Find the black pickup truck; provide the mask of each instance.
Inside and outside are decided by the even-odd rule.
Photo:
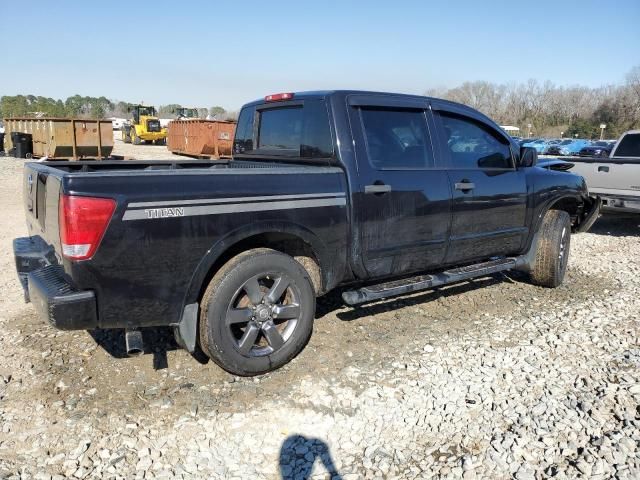
[[[533,284],[556,288],[563,280],[569,255],[570,233],[587,230],[598,215],[600,199],[589,195],[582,176],[537,167],[535,150],[521,148],[492,121],[472,108],[439,99],[396,94],[350,91],[275,94],[243,106],[238,120],[233,159],[221,162],[189,161],[46,162],[25,164],[24,194],[29,236],[13,241],[17,267],[26,295],[43,319],[60,329],[126,328],[132,351],[141,327],[172,326],[178,343],[191,352],[200,349],[227,371],[240,375],[262,374],[284,365],[303,349],[312,331],[316,298],[341,285],[345,303],[354,305],[513,269],[529,272]]]

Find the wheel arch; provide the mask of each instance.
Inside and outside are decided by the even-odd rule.
[[[538,210],[538,214],[535,219],[535,223],[533,231],[534,233],[538,231],[547,212],[551,210],[559,210],[566,211],[571,217],[572,232],[575,232],[579,231],[585,212],[585,198],[576,192],[575,194],[566,194],[553,198],[548,201]]]
[[[313,283],[316,294],[324,293],[329,281],[328,254],[323,242],[311,231],[302,226],[287,222],[265,222],[242,227],[229,233],[215,243],[208,251],[196,268],[192,276],[189,287],[185,296],[184,305],[199,302],[210,280],[223,264],[241,252],[254,248],[270,248],[290,255],[300,262],[307,271]]]

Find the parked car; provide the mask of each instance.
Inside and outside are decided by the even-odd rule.
[[[521,146],[526,146],[524,145],[540,139],[536,138],[524,138],[520,140],[519,139],[518,144]]]
[[[528,142],[523,143],[523,146],[527,147],[534,148],[538,154],[542,153],[546,145],[547,141],[546,139],[535,139],[535,140]]]
[[[551,155],[564,155],[564,156],[577,154],[581,149],[589,144],[588,140],[578,139],[566,139],[557,144],[549,146],[545,151],[546,154]]]
[[[610,154],[614,146],[610,142],[602,141],[597,141],[589,145],[584,147],[579,151],[578,155],[584,157],[609,157]]]
[[[586,181],[590,191],[602,197],[603,212],[614,212],[640,213],[640,130],[633,130],[624,133],[617,142],[609,158],[572,158],[571,162],[575,164],[572,170],[584,177]]]
[[[493,121],[471,108],[448,101],[417,96],[350,91],[273,94],[244,106],[239,114],[232,160],[221,162],[196,161],[28,162],[24,169],[25,207],[29,236],[14,240],[15,262],[25,291],[41,318],[62,329],[124,328],[128,352],[142,351],[139,327],[172,326],[178,343],[192,353],[198,347],[224,369],[238,375],[257,375],[282,367],[302,350],[312,333],[316,298],[342,285],[345,304],[356,305],[507,270],[527,271],[533,284],[556,288],[564,280],[572,232],[586,231],[597,217],[600,199],[589,195],[583,178],[571,173],[536,167],[536,150],[518,147]]]

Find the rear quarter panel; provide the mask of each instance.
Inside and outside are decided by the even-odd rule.
[[[234,241],[256,233],[295,230],[306,232],[313,240],[316,253],[331,271],[331,278],[339,278],[345,267],[346,233],[346,185],[343,171],[337,168],[326,167],[232,168],[217,171],[195,170],[187,172],[166,171],[101,175],[83,174],[65,176],[63,188],[65,193],[116,198],[118,205],[98,250],[91,260],[76,262],[65,261],[65,268],[79,288],[97,290],[100,327],[167,325],[178,321],[184,304],[193,291],[199,291],[200,285],[192,286],[192,282],[204,278],[201,270],[212,263],[213,256],[231,246]],[[306,208],[269,208],[267,199],[263,210],[249,212],[244,205],[257,197],[309,195],[316,193],[342,193],[344,201],[339,205]],[[178,206],[191,213],[181,216],[147,216],[146,211]],[[224,208],[210,209],[213,213],[203,212],[202,208],[218,201],[224,198]],[[134,206],[150,202],[155,205]],[[234,205],[239,208],[225,208]]]

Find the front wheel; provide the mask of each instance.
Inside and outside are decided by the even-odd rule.
[[[562,284],[566,271],[569,257],[571,234],[571,219],[567,212],[559,210],[549,210],[544,216],[540,229],[534,264],[530,274],[532,283],[546,287],[555,288]]]
[[[200,343],[203,350],[214,362],[232,374],[247,376],[262,374],[277,369],[290,361],[303,349],[311,335],[315,310],[315,294],[307,271],[292,257],[270,249],[261,248],[247,251],[233,258],[218,271],[211,281],[202,299],[200,321]]]

